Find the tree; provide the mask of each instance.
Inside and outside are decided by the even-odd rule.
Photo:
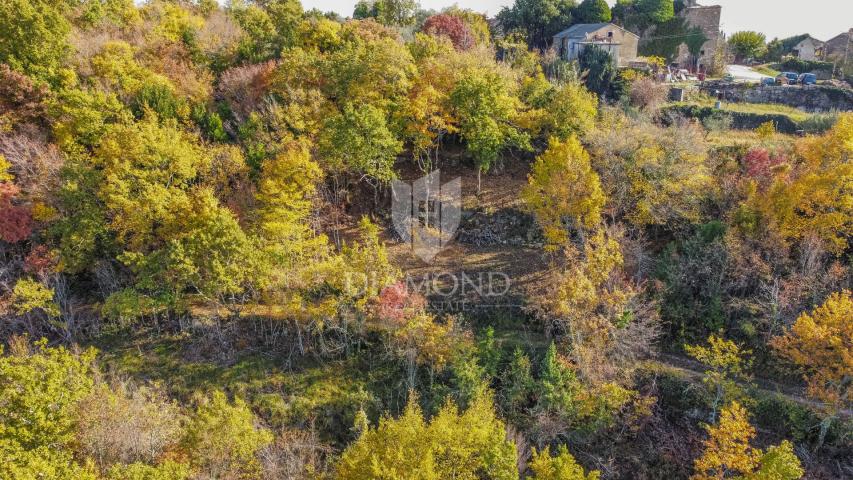
[[[529,466],[534,475],[531,477],[526,477],[530,480],[598,480],[600,477],[600,472],[596,470],[585,474],[583,467],[577,463],[575,459],[568,451],[565,445],[560,445],[555,455],[551,457],[550,448],[546,446],[544,450],[538,452],[534,448]]]
[[[520,107],[520,101],[512,94],[510,82],[498,73],[490,71],[474,70],[459,80],[450,96],[450,101],[459,124],[459,130],[468,150],[474,158],[478,171],[478,192],[480,188],[480,176],[482,172],[488,171],[504,149],[513,146],[529,150],[529,137],[512,123]]]
[[[19,315],[28,315],[35,311],[40,311],[52,318],[58,317],[60,314],[59,308],[54,300],[54,290],[49,288],[38,282],[27,279],[19,279],[16,283],[12,293],[12,305],[15,311]]]
[[[611,21],[611,9],[605,0],[583,0],[577,8],[573,12],[573,20],[579,23],[606,23]]]
[[[595,45],[587,45],[580,53],[578,57],[578,61],[580,68],[584,73],[586,86],[590,91],[595,93],[602,97],[611,95],[611,88],[613,83],[616,78],[616,68],[613,57],[605,50]]]
[[[244,401],[237,399],[230,403],[222,392],[215,392],[213,396],[199,406],[187,428],[184,444],[189,451],[193,467],[210,478],[255,478],[262,472],[258,452],[272,442],[273,436],[268,430],[256,427],[256,419]]]
[[[478,478],[490,478],[498,480],[511,480],[517,478],[514,443],[507,440],[503,423],[496,418],[491,399],[485,391],[474,398],[466,411],[460,413],[456,405],[449,401],[431,421],[427,422],[417,404],[417,397],[412,393],[402,415],[396,419],[388,417],[382,418],[377,427],[368,429],[344,451],[337,465],[337,478],[344,480],[368,478],[409,478],[432,479],[456,478],[464,480],[474,480]]]
[[[29,207],[14,204],[13,201],[20,191],[18,187],[10,182],[4,181],[0,181],[0,240],[10,243],[14,243],[22,241],[30,237],[32,232],[33,224],[32,214]],[[3,167],[3,174],[6,175],[6,169]]]
[[[449,38],[455,47],[460,50],[467,50],[473,46],[475,40],[470,29],[461,17],[444,14],[438,14],[427,18],[421,30],[426,34],[440,36],[445,36]]]
[[[853,205],[849,201],[848,191],[853,182],[853,164],[847,160],[853,152],[850,140],[853,136],[853,115],[842,114],[832,129],[824,135],[807,137],[798,142],[795,149],[797,157],[792,163],[793,169],[783,168],[777,169],[770,186],[765,189],[752,188],[738,212],[741,219],[738,226],[748,233],[759,233],[759,229],[766,229],[788,241],[799,241],[811,235],[820,239],[829,251],[837,255],[847,249],[853,230]]]
[[[502,388],[500,390],[503,394],[502,398],[504,406],[510,418],[522,414],[530,402],[535,384],[531,371],[531,363],[529,357],[523,353],[521,349],[517,347],[514,351],[511,359],[508,365],[501,375]]]
[[[95,480],[94,472],[74,461],[72,447],[75,440],[76,409],[78,404],[93,388],[95,350],[89,349],[76,356],[63,347],[49,348],[45,339],[30,347],[19,340],[13,353],[5,355],[0,351],[0,414],[0,455],[4,460],[0,465],[0,477],[12,480],[79,478],[85,480]]]
[[[575,414],[577,409],[576,398],[581,388],[574,371],[569,368],[565,359],[558,355],[556,345],[551,341],[543,359],[540,372],[539,409],[560,415],[569,417]]]
[[[568,229],[573,228],[589,230],[596,228],[601,220],[601,213],[605,200],[597,173],[592,169],[589,156],[577,138],[573,136],[564,141],[552,138],[546,151],[536,159],[528,178],[528,185],[522,190],[521,195],[543,229],[545,238],[552,250],[565,244],[569,237]]]
[[[712,411],[711,422],[715,421],[717,409],[722,402],[727,402],[735,396],[742,396],[742,392],[735,381],[744,375],[744,369],[749,367],[749,362],[742,357],[750,352],[743,351],[733,342],[717,336],[713,335],[708,338],[708,346],[684,346],[687,354],[711,368],[705,374],[703,382],[713,392],[714,398],[712,405]]]
[[[505,7],[498,13],[497,17],[505,32],[519,31],[525,33],[529,47],[542,50],[546,49],[552,39],[553,35],[566,28],[572,24],[572,12],[576,5],[575,0],[516,0],[512,7]]]
[[[765,35],[761,33],[752,31],[740,31],[731,35],[728,42],[735,55],[738,60],[745,60],[759,58],[765,54],[767,50]]]
[[[638,11],[646,20],[649,24],[661,24],[673,18],[675,12],[674,9],[674,2],[671,0],[637,0],[636,7]]]
[[[737,402],[733,402],[722,410],[719,424],[706,426],[709,437],[704,443],[704,454],[694,462],[694,474],[690,480],[717,480],[728,479],[751,480],[794,480],[800,478],[804,473],[790,443],[784,440],[781,445],[771,447],[765,452],[751,447],[749,443],[755,435],[755,429],[749,423],[746,410]]]
[[[345,171],[361,175],[385,183],[395,178],[393,166],[397,156],[402,150],[403,145],[389,129],[382,111],[371,105],[357,105],[347,104],[340,114],[330,118],[325,124],[318,140],[318,150],[321,157],[332,171]]]
[[[850,354],[850,346],[853,341],[853,324],[850,320],[853,316],[853,295],[849,290],[832,293],[824,303],[810,312],[804,312],[797,319],[791,329],[781,336],[774,338],[771,343],[777,354],[796,365],[803,371],[808,387],[808,394],[817,400],[830,404],[834,409],[849,408],[853,401],[851,397],[853,373],[853,359]]]
[[[354,6],[353,18],[357,19],[374,18],[382,24],[390,26],[407,26],[412,24],[415,19],[415,13],[419,4],[414,0],[361,0]]]
[[[0,63],[6,63],[14,69],[40,80],[58,84],[65,74],[62,70],[62,63],[70,50],[67,39],[71,26],[64,14],[66,9],[72,8],[74,2],[39,0],[9,0],[0,4],[0,36],[3,40],[0,44]]]

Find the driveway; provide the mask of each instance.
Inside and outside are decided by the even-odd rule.
[[[736,81],[760,82],[763,78],[769,78],[768,76],[760,73],[747,66],[737,65],[728,65],[726,68],[727,73],[731,75],[734,79]]]

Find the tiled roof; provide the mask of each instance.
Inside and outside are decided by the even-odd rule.
[[[556,37],[582,38],[586,36],[586,34],[594,32],[610,24],[608,23],[596,23],[594,24],[576,24],[561,32],[554,35]]]

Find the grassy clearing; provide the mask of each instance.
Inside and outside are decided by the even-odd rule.
[[[781,72],[771,67],[774,64],[766,64],[752,67],[756,72],[772,77],[775,77],[781,73]]]

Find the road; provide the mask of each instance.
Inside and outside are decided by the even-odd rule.
[[[728,65],[725,70],[737,81],[759,82],[764,78],[768,78],[768,76],[760,73],[747,66],[737,65]]]

